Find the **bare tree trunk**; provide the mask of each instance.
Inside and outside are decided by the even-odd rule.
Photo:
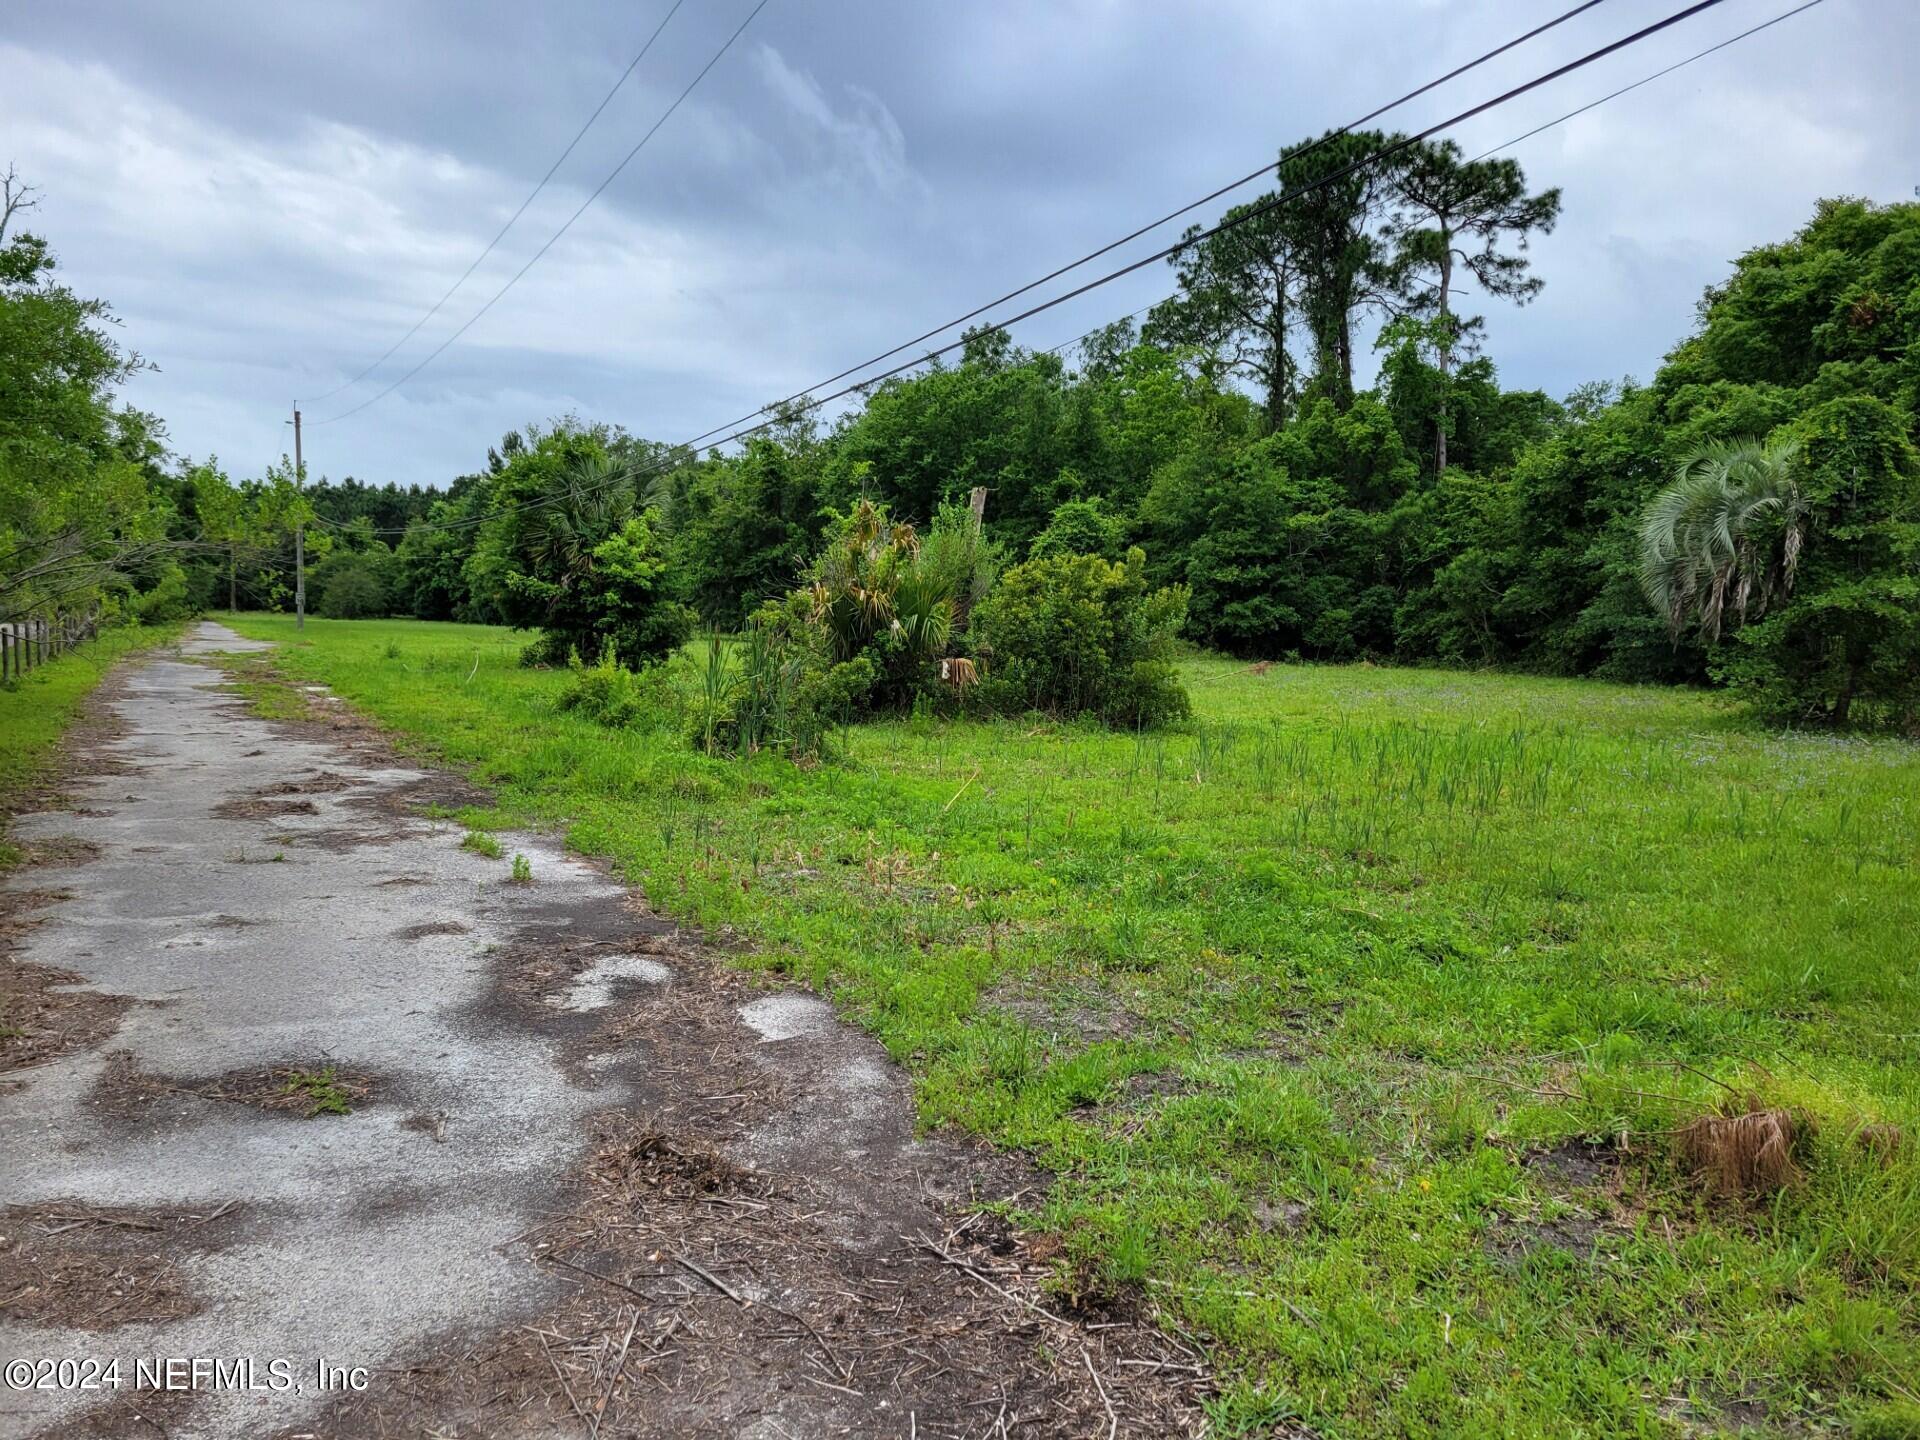
[[[229,547],[229,613],[237,613],[237,589],[235,547],[231,541]]]
[[[1354,399],[1353,369],[1352,317],[1350,310],[1341,317],[1338,334],[1338,348],[1342,379],[1340,403],[1342,409],[1350,409]]]
[[[1451,234],[1443,229],[1443,249],[1440,261],[1439,314],[1442,328],[1438,350],[1439,369],[1442,377],[1442,389],[1437,418],[1435,443],[1436,477],[1444,473],[1448,463],[1447,432],[1449,413],[1447,389],[1450,384],[1453,339],[1451,331],[1450,301],[1450,284],[1452,263]]]
[[[1860,675],[1864,661],[1850,645],[1845,678],[1841,691],[1835,701],[1833,712],[1833,723],[1842,728],[1849,723],[1851,707],[1858,689]]]
[[[1277,432],[1285,427],[1288,417],[1288,400],[1287,393],[1290,360],[1287,349],[1288,320],[1287,297],[1283,279],[1278,279],[1274,302],[1266,318],[1266,328],[1271,351],[1265,377],[1267,422],[1271,431]]]

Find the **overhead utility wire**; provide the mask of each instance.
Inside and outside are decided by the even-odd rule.
[[[380,356],[353,377],[309,402],[319,403],[357,384],[390,358],[431,320],[489,256],[541,192],[591,128],[648,53],[685,0],[675,0],[668,11],[586,121],[533,189],[464,272],[414,325]]]
[[[395,391],[425,368],[493,307],[552,247],[622,172],[713,69],[771,0],[759,0],[746,17],[649,129],[549,239],[465,322],[411,369],[370,398],[339,414],[308,422],[309,426],[334,423],[362,411]]]
[[[1476,162],[1502,150],[1510,148],[1550,128],[1554,127],[1695,62],[1819,5],[1824,0],[1806,0],[1806,2],[1698,52],[1526,132],[1475,157]]]
[[[1275,163],[1267,163],[1089,253],[944,323],[761,409],[778,409],[806,397],[811,390],[836,383],[872,365],[878,364],[1106,255],[1140,237],[1276,170]],[[1326,146],[1334,140],[1472,70],[1600,4],[1603,0],[1584,0],[1580,4],[1403,95],[1289,153],[1287,159],[1303,158]],[[756,410],[693,438],[687,444],[696,445],[715,434],[750,420],[762,410]]]
[[[1488,112],[1565,75],[1637,43],[1724,2],[1720,0],[1699,0],[1694,4],[1413,134],[1402,138],[1307,185],[1246,208],[1193,235],[986,327],[990,331],[1001,331],[1208,239],[1326,188],[1358,170],[1374,164],[1479,115]],[[965,346],[965,337],[822,397],[810,398],[800,410],[813,410]],[[540,508],[552,502],[532,501],[490,512],[487,516],[437,525],[406,527],[426,530],[466,528],[499,516]],[[736,430],[714,443],[713,449],[778,425],[783,417],[776,415]],[[590,490],[658,471],[625,471]],[[694,442],[682,442],[674,450],[686,450]],[[389,529],[376,533],[406,533]]]
[[[1448,131],[1457,125],[1518,98],[1549,83],[1628,47],[1696,15],[1724,4],[1724,0],[1695,0],[1695,4],[1668,16],[1601,47],[1521,84],[1446,119],[1394,142],[1335,171],[1297,190],[1287,190],[1255,205],[1250,205],[1212,226],[1183,237],[1172,244],[1129,263],[1054,297],[987,326],[987,331],[1003,330],[1086,294],[1141,269],[1224,232],[1239,227],[1285,205],[1289,205],[1327,187],[1359,170],[1399,154],[1442,131]],[[902,371],[908,371],[967,345],[963,338],[893,367],[817,399],[810,399],[802,409],[814,409],[863,390]],[[725,445],[775,425],[779,417],[771,417],[743,430],[737,430],[716,444]],[[696,444],[708,436],[698,436],[681,447]]]
[[[832,384],[901,353],[1109,253],[1146,234],[1270,173],[1276,166],[1268,163],[1105,245],[941,325],[822,380],[809,389]],[[1604,0],[1584,0],[1578,5],[1351,122],[1307,144],[1288,158],[1305,156],[1331,143],[1335,139],[1478,67],[1600,4]],[[720,425],[686,443],[693,445],[751,419],[766,409],[790,404],[810,393],[804,389],[769,407],[764,407]],[[331,423],[356,412],[351,410],[323,421],[314,421],[309,424]]]
[[[1468,163],[1477,163],[1596,108],[1821,4],[1825,0],[1806,0],[1803,4],[1782,13],[1583,105],[1478,154]],[[1039,353],[1058,354],[1088,339],[1109,325],[1139,318],[1163,302],[1153,302],[1113,321],[1106,322]]]

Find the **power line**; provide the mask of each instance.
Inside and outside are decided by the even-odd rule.
[[[1550,128],[1554,127],[1695,62],[1819,5],[1824,0],[1807,0],[1802,4],[1597,99],[1474,157],[1476,162],[1502,150],[1510,148]]]
[[[1405,136],[1296,190],[1285,191],[1244,209],[1177,242],[1022,311],[994,322],[988,330],[1003,330],[1195,245],[1321,190],[1350,175],[1404,151],[1434,135],[1494,109],[1537,88],[1718,5],[1725,0],[1698,0],[1692,5],[1412,135]],[[803,407],[809,410],[873,385],[896,374],[959,349],[968,342],[963,338],[816,400]],[[722,444],[769,427],[776,420],[770,419],[716,443]]]
[[[813,389],[840,382],[859,371],[878,364],[1023,295],[1276,170],[1276,164],[1268,163],[1082,256],[938,326],[844,370],[765,408],[779,408],[804,398]],[[1603,0],[1587,0],[1440,76],[1291,152],[1286,159],[1300,159],[1325,147],[1334,140],[1480,66],[1600,4]],[[756,410],[696,437],[688,444],[698,444],[715,434],[748,421],[762,411]]]
[[[765,409],[790,404],[805,397],[811,389],[834,384],[858,372],[897,355],[1105,255],[1146,234],[1270,173],[1276,166],[1264,165],[1082,256],[945,323],[852,366],[778,402],[772,407],[763,407],[714,428],[686,443],[693,445],[747,421]],[[1604,0],[1582,0],[1572,8],[1302,147],[1288,158],[1304,157],[1326,146],[1335,139],[1484,64],[1600,4]],[[329,423],[357,412],[351,410],[314,424]]]
[[[1802,4],[1747,29],[1555,118],[1476,155],[1469,163],[1477,163],[1614,100],[1821,4],[1825,0],[1806,0]],[[1110,325],[1136,319],[1152,310],[1159,302],[1153,302],[1115,320],[1097,325],[1074,337],[1039,353],[1058,354],[1088,339]]]
[[[1403,137],[1301,188],[1285,192],[1233,214],[1206,229],[1057,296],[993,323],[989,331],[1002,331],[1223,232],[1249,222],[1285,204],[1291,204],[1448,129],[1505,104],[1548,83],[1661,32],[1723,2],[1719,0],[1696,0],[1696,3],[1409,136]],[[964,338],[799,406],[803,414],[959,349],[968,342]],[[486,515],[442,524],[411,527],[429,531],[469,528],[500,516],[540,508],[552,502],[536,500],[491,511]],[[761,432],[780,422],[777,415],[735,430],[713,444],[714,449]],[[645,474],[664,473],[666,466],[624,471],[602,483],[600,488]],[[692,441],[669,448],[675,452],[692,448]],[[406,533],[392,528],[375,533]]]
[[[586,121],[529,194],[465,271],[408,331],[374,361],[349,380],[317,397],[313,403],[325,400],[359,383],[393,355],[427,323],[431,320],[493,251],[534,200],[541,193],[651,49],[685,0],[675,0],[668,11]]]
[[[561,151],[561,156],[547,167],[547,173],[540,176],[540,184],[536,184],[513,214],[507,217],[507,221],[486,245],[486,249],[474,256],[474,262],[465,269],[458,280],[447,286],[447,293],[434,303],[428,311],[413,323],[413,327],[386,349],[374,363],[345,382],[336,385],[323,396],[318,396],[308,403],[318,403],[323,399],[331,399],[344,390],[350,390],[393,358],[395,351],[419,334],[421,326],[440,314],[440,307],[453,298],[453,293],[464,285],[476,270],[480,268],[480,262],[493,253],[493,248],[507,237],[507,230],[511,230],[526,211],[526,207],[533,204],[547,184],[566,161],[566,157],[574,153],[574,146],[578,146],[593,127],[593,122],[601,117],[601,111],[611,104],[612,100],[636,70],[640,61],[646,59],[648,50],[653,50],[653,42],[660,39],[660,31],[666,30],[666,22],[680,12],[680,6],[684,6],[686,0],[675,0],[657,26],[653,27],[653,35],[647,36],[647,43],[639,48],[639,54],[626,63],[626,69],[620,72],[620,80],[612,82],[612,87],[588,116],[588,121],[566,144],[566,150]],[[319,420],[315,420],[315,424],[319,424]]]
[[[538,262],[624,170],[713,69],[771,0],[759,0],[745,18],[648,130],[554,234],[463,324],[448,336],[411,369],[370,398],[343,412],[311,423],[317,425],[334,423],[362,411],[392,393],[417,375],[483,316]]]

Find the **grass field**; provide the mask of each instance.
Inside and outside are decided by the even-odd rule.
[[[96,639],[0,687],[0,822],[25,796],[50,779],[48,764],[57,742],[113,662],[129,652],[157,643],[178,627],[133,627],[104,630]],[[16,863],[19,856],[0,833],[0,871]]]
[[[1046,724],[910,722],[852,728],[824,765],[705,758],[669,728],[608,730],[555,708],[568,676],[517,667],[522,638],[500,630],[416,622],[314,622],[277,660],[496,788],[499,810],[462,817],[478,829],[529,819],[564,826],[577,849],[613,858],[662,911],[752,940],[751,963],[799,976],[876,1034],[914,1077],[925,1123],[959,1125],[1032,1153],[1059,1178],[1027,1223],[1060,1236],[1060,1289],[1081,1304],[1147,1304],[1206,1343],[1223,1379],[1216,1414],[1226,1433],[1599,1436],[1740,1433],[1920,1435],[1920,966],[1920,750],[1898,742],[1762,733],[1710,695],[1434,671],[1187,664],[1197,718],[1185,731],[1141,737]],[[1818,1127],[1799,1142],[1800,1179],[1764,1197],[1718,1196],[1681,1162],[1681,1126],[1752,1094]],[[292,642],[284,618],[242,617],[246,634]]]

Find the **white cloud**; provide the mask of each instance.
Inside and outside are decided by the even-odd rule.
[[[1368,0],[1322,8],[1211,0],[1202,12],[1138,0],[903,6],[896,0],[838,0],[830,7],[772,7],[656,139],[514,291],[416,379],[351,421],[316,431],[310,457],[327,473],[441,482],[475,463],[504,428],[571,408],[664,439],[696,433],[1006,291],[1488,47],[1518,28],[1512,6],[1488,0]],[[130,342],[163,366],[135,383],[132,399],[168,417],[178,446],[255,470],[279,451],[286,405],[350,376],[407,329],[508,217],[637,44],[634,16],[583,0],[531,7],[500,0],[399,12],[353,0],[311,6],[296,57],[283,49],[283,16],[233,0],[161,8],[117,0],[0,7],[0,136],[47,202],[37,217],[77,289],[112,300]],[[1527,309],[1487,303],[1488,349],[1508,383],[1563,391],[1583,379],[1651,370],[1691,323],[1694,299],[1742,250],[1790,234],[1824,193],[1907,199],[1919,178],[1904,140],[1920,122],[1904,59],[1920,46],[1920,7],[1831,0],[1814,11],[1527,142],[1517,151],[1533,184],[1565,187],[1564,221],[1532,251],[1546,293]],[[511,274],[633,143],[728,32],[728,17],[690,6],[503,245],[402,355],[421,356]],[[1763,18],[1728,5],[1471,124],[1460,138],[1470,151],[1494,144]],[[1614,0],[1385,120],[1412,129],[1666,13],[1657,0]],[[1155,265],[1021,327],[1024,342],[1047,346],[1165,294],[1170,273]],[[1172,226],[1109,258],[1115,265],[1164,243]]]
[[[871,90],[851,83],[841,88],[846,104],[838,110],[814,76],[792,66],[772,45],[762,44],[754,50],[755,65],[767,88],[791,116],[800,120],[816,161],[825,161],[818,171],[834,182],[848,186],[865,186],[887,194],[922,186],[908,162],[906,136],[887,105]]]

